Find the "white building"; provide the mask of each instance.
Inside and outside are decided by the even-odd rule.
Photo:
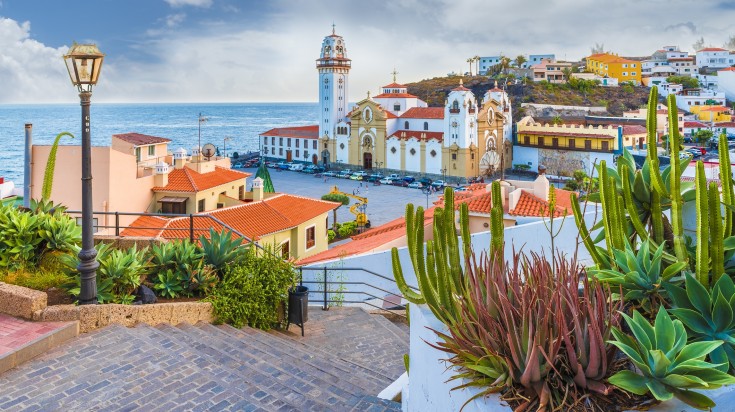
[[[735,65],[735,54],[725,49],[719,48],[705,48],[696,52],[696,62],[699,68],[707,67],[712,68],[726,68]]]
[[[663,97],[673,94],[676,96],[677,107],[682,110],[689,112],[693,106],[697,106],[709,104],[726,106],[726,96],[724,92],[705,89],[701,88],[686,89],[680,84],[663,82],[658,85],[659,94]]]
[[[717,72],[718,83],[717,85],[718,91],[722,92],[729,101],[735,101],[735,68],[730,67]]]
[[[521,65],[521,68],[527,69],[534,65],[539,64],[544,60],[555,61],[555,54],[532,54],[527,56],[527,61]],[[498,55],[499,56],[490,56],[480,57],[479,66],[479,73],[484,74],[491,68],[499,63],[502,56]],[[514,57],[509,57],[513,62]]]

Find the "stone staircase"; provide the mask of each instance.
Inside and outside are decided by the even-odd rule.
[[[265,332],[250,328],[236,329],[226,325],[190,324],[125,327],[115,325],[86,334],[0,376],[0,410],[134,410],[157,411],[202,410],[287,411],[400,411],[400,403],[380,399],[375,396],[403,373],[402,356],[408,349],[408,334],[381,316],[369,314],[357,308],[335,308],[326,312],[311,308],[305,339],[293,331]]]

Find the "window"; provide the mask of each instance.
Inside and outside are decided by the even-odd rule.
[[[575,148],[575,139],[569,139],[568,142],[568,147],[571,148]]]
[[[224,204],[222,203],[217,203],[216,207],[218,208],[216,209],[220,209],[224,208]]]
[[[317,148],[317,142],[315,139],[313,142],[313,149],[316,150]]]
[[[289,241],[286,241],[280,245],[281,252],[282,258],[287,259],[288,259],[290,254],[289,251]]]
[[[275,137],[271,137],[271,145],[275,145]]]
[[[283,146],[283,139],[281,136],[279,139],[279,146]]]
[[[628,76],[628,72],[622,72],[622,76]]]
[[[306,229],[306,249],[309,249],[315,246],[315,227],[313,226]]]
[[[410,122],[406,121],[404,123],[404,129],[409,129],[409,123]]]
[[[150,157],[155,156],[155,146],[153,145],[149,146],[148,147],[148,156]]]
[[[452,160],[456,160],[457,159],[457,155],[456,153],[452,153]]]
[[[244,185],[240,185],[238,189],[238,197],[241,201],[242,200],[244,199],[245,191],[245,187]]]
[[[631,76],[636,76],[637,74],[637,72],[631,72]]]
[[[287,138],[287,147],[289,147],[290,149],[291,145],[291,138]]]
[[[623,68],[627,68],[628,66],[628,64],[623,64],[622,66]]]
[[[544,138],[543,136],[539,136],[537,140],[537,144],[540,146],[544,146]]]
[[[592,141],[588,139],[586,140],[585,141],[585,149],[587,150],[591,150],[592,146]]]
[[[198,205],[197,209],[198,213],[204,212],[205,210],[205,199],[202,199],[198,201]]]
[[[400,111],[401,109],[401,108],[400,104],[394,104],[394,111]]]
[[[524,143],[525,145],[529,145],[530,143],[530,136],[526,136],[528,135],[524,136]]]
[[[295,147],[298,148],[299,148],[300,142],[300,140],[299,139],[295,139]]]
[[[558,138],[552,138],[552,146],[554,147],[558,147]]]
[[[283,156],[283,148],[279,148],[279,156]]]
[[[264,138],[264,144],[267,144],[268,142],[268,138],[266,135]]]
[[[165,214],[186,214],[186,200],[182,201],[167,202],[161,202],[161,212]]]
[[[631,64],[631,68],[636,68],[636,64]]]
[[[329,229],[329,220],[328,216],[325,220],[325,231],[326,229],[325,233],[327,233],[326,231],[330,230]]]
[[[300,151],[298,150],[296,150],[295,155],[297,158],[300,156]]]
[[[135,150],[136,163],[141,161],[141,152],[140,147],[136,147]]]
[[[423,129],[423,130],[428,131],[428,122],[424,122]]]
[[[605,141],[602,141],[601,143],[601,147],[602,151],[608,151],[609,149],[609,142]]]

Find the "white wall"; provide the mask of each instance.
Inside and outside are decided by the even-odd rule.
[[[728,100],[735,101],[735,71],[718,71],[718,83],[717,87],[719,92],[723,92]]]
[[[432,139],[427,141],[426,146],[426,164],[425,171],[426,173],[441,174],[442,162],[442,145],[437,141]],[[433,149],[437,155],[432,157],[430,153]]]
[[[386,163],[385,167],[389,169],[400,170],[401,168],[401,153],[400,140],[396,138],[388,138],[386,146]],[[392,148],[395,148],[395,153],[392,152]]]
[[[412,139],[407,140],[405,146],[405,170],[412,172],[421,172],[421,157],[420,142],[416,139],[410,138]],[[412,147],[415,151],[415,152],[412,156],[411,151]]]

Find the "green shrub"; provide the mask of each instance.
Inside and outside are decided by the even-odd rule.
[[[350,236],[356,232],[357,228],[357,223],[353,221],[351,222],[346,222],[341,225],[338,230],[338,233],[341,238],[345,238]]]
[[[345,195],[339,194],[335,194],[331,193],[325,195],[321,197],[322,200],[335,202],[340,203],[344,205],[349,205],[350,201],[349,197]]]
[[[228,230],[223,230],[222,232],[218,232],[210,228],[209,239],[203,235],[199,239],[205,262],[213,267],[217,274],[221,277],[225,270],[227,265],[237,264],[240,259],[244,256],[245,250],[241,247],[243,239],[239,237],[233,240],[232,232]]]
[[[334,230],[330,229],[329,228],[327,232],[328,234],[328,242],[330,242],[331,243],[336,237],[337,236]]]
[[[239,263],[226,267],[223,277],[207,300],[211,302],[218,322],[228,323],[238,328],[246,325],[266,330],[279,323],[278,310],[287,300],[288,288],[296,283],[297,273],[290,263],[273,254],[271,248],[264,251],[256,248],[248,248],[244,257]]]
[[[62,271],[55,270],[36,269],[38,270],[19,269],[17,270],[0,272],[0,282],[8,283],[41,291],[45,291],[51,288],[58,288],[68,283],[70,279],[68,275]]]

